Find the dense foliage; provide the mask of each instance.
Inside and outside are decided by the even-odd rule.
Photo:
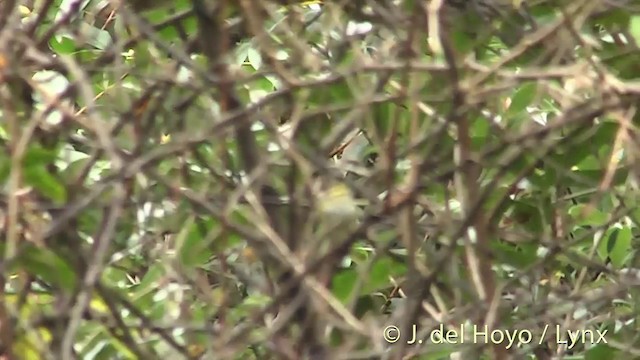
[[[639,184],[640,135],[635,127],[640,96],[640,0],[474,1],[361,0],[345,1],[199,0],[153,1],[0,0],[0,140],[4,150],[0,155],[0,351],[2,359],[550,359],[601,359],[640,358]]]

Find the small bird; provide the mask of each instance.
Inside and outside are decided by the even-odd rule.
[[[321,179],[317,185],[316,183],[315,220],[316,225],[314,233],[310,241],[305,244],[307,256],[317,259],[325,256],[337,246],[349,238],[352,232],[356,230],[363,215],[363,211],[361,207],[365,202],[360,199],[356,199],[353,192],[346,183],[336,180],[327,180]],[[338,262],[342,259],[335,259],[332,263]]]

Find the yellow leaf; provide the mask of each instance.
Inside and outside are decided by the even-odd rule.
[[[91,309],[96,311],[98,312],[107,313],[109,310],[107,306],[102,299],[98,298],[95,298],[91,300],[90,305]]]
[[[21,16],[24,17],[25,17],[31,14],[32,11],[28,7],[23,5],[19,5],[19,9],[18,7]]]
[[[18,337],[14,344],[13,350],[15,354],[20,354],[20,359],[29,360],[38,360],[43,358],[42,352],[45,351],[52,337],[50,331],[43,327],[37,328],[37,333],[29,332],[25,335]]]
[[[197,358],[201,356],[204,352],[205,350],[204,346],[203,346],[199,344],[190,344],[187,346],[187,350],[190,356]]]

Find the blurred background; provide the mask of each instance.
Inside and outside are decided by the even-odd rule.
[[[638,319],[639,248],[637,103],[640,97],[639,68],[640,2],[617,0],[465,0],[246,1],[242,0],[111,1],[101,0],[0,0],[0,213],[0,352],[2,359],[595,359],[639,358]],[[471,337],[474,325],[491,330],[529,332],[532,340],[514,344]],[[465,342],[435,343],[430,335],[439,328],[468,332]],[[563,341],[578,330],[588,335],[572,346]]]

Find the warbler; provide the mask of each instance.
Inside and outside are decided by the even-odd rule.
[[[356,230],[363,213],[361,207],[364,203],[355,197],[352,191],[346,184],[336,181],[322,181],[322,184],[316,185],[315,218],[315,224],[313,234],[310,240],[305,242],[306,253],[306,257],[319,258],[325,256],[332,248],[346,239]]]
[[[349,238],[352,232],[356,230],[363,211],[360,206],[362,202],[357,200],[350,188],[344,182],[323,179],[314,184],[316,225],[310,240],[305,242],[303,256],[305,263],[312,264],[321,259],[320,266],[310,274],[324,287],[331,288],[332,280],[346,253],[342,252],[336,253],[333,250],[341,246],[343,242]],[[330,333],[331,325],[324,320],[324,315],[331,312],[327,303],[316,297],[310,297],[307,302],[306,312],[301,310],[300,314],[305,315],[304,320],[305,325],[302,337],[304,343],[309,344],[309,358],[328,358],[321,355],[323,348],[321,338]]]
[[[347,218],[348,219],[355,219],[360,215],[361,211],[360,206],[364,203],[361,201],[357,201],[352,191],[346,184],[339,182],[334,182],[325,189],[320,191],[318,202],[318,210],[325,219],[333,219],[338,220]]]
[[[367,199],[357,197],[351,187],[345,183],[338,180],[328,182],[330,185],[324,185],[319,192],[320,197],[317,202],[317,209],[325,218],[329,219],[333,218],[340,219],[359,219],[363,214],[364,208],[368,203]]]

